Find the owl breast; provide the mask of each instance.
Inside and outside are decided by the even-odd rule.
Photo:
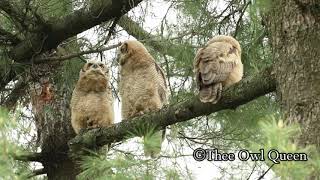
[[[160,98],[158,94],[158,75],[156,71],[156,70],[151,67],[148,68],[136,70],[132,72],[128,73],[124,72],[121,73],[120,86],[120,94],[122,103],[122,113],[125,119],[129,117],[130,112],[134,111],[137,107],[135,107],[135,103],[139,100],[141,101],[143,99],[146,103],[152,99],[158,99],[154,102],[160,102]]]

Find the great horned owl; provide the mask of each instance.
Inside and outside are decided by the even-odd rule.
[[[123,43],[120,47],[118,56],[118,60],[121,67],[120,72],[120,77],[119,90],[122,103],[122,118],[126,119],[146,113],[153,111],[156,111],[162,108],[163,105],[167,103],[168,95],[165,73],[163,71],[156,63],[153,57],[149,53],[142,43],[138,41],[132,40],[128,40]],[[158,152],[151,150],[149,151],[145,144],[145,154],[152,157],[156,156],[160,151],[161,143],[164,137],[158,138],[161,142],[159,142],[160,146],[157,151]],[[162,135],[160,133],[164,136],[164,131],[158,133],[158,137]]]
[[[237,40],[230,36],[220,35],[212,38],[206,45],[206,46],[198,50],[194,60],[194,67],[195,75],[197,86],[199,90],[199,95],[200,101],[205,103],[210,102],[214,104],[218,102],[221,97],[221,92],[223,88],[226,88],[236,83],[242,79],[243,73],[243,65],[241,61],[241,49],[240,45]]]
[[[80,71],[80,76],[72,95],[71,104],[71,123],[74,130],[78,135],[80,129],[88,128],[105,127],[112,125],[114,123],[113,100],[112,94],[111,90],[109,86],[109,73],[107,67],[102,63],[98,61],[92,60],[86,63]]]

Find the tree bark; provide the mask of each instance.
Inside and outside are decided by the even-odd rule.
[[[281,104],[284,111],[286,120],[291,123],[294,122],[300,122],[302,129],[302,135],[299,140],[299,145],[316,145],[317,149],[320,150],[320,138],[319,134],[320,130],[320,52],[319,44],[320,40],[320,10],[319,1],[315,0],[281,0],[279,1],[274,1],[270,19],[270,29],[275,58],[277,60],[276,67],[277,92],[280,98]]]
[[[70,121],[70,110],[69,105],[72,91],[68,88],[64,86],[60,86],[51,78],[46,79],[42,77],[38,83],[37,81],[35,86],[31,86],[31,93],[33,112],[34,113],[39,143],[42,150],[41,155],[41,161],[47,174],[48,179],[66,179],[70,180],[75,179],[79,169],[76,164],[68,155],[69,150],[67,144],[68,140],[75,136]],[[43,64],[39,67],[43,68]]]

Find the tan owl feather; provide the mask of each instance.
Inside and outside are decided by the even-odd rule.
[[[84,65],[80,72],[80,76],[72,95],[71,104],[71,123],[74,131],[78,134],[81,129],[89,128],[106,127],[111,125],[114,123],[113,100],[112,94],[111,90],[109,86],[109,76],[107,67],[103,63],[93,60],[91,60]]]
[[[205,102],[217,103],[221,97],[221,93],[222,89],[227,88],[241,80],[243,75],[243,65],[241,61],[241,48],[239,42],[233,38],[234,37],[221,35],[213,38],[208,42],[204,48],[199,49],[194,60],[194,68],[196,80],[199,91],[199,97],[201,102]]]
[[[161,68],[157,65],[153,57],[149,53],[142,43],[139,42],[139,41],[131,40],[123,42],[119,50],[118,60],[121,67],[120,72],[120,80],[119,87],[120,95],[122,103],[122,118],[126,119],[146,113],[153,111],[156,111],[162,108],[163,105],[167,103],[167,96],[168,96],[166,80],[165,79],[165,75]],[[147,151],[145,145],[145,154],[153,157],[160,152]],[[160,143],[160,149],[161,147],[162,139]]]

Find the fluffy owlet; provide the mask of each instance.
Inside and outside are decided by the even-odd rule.
[[[168,94],[167,89],[166,79],[165,75],[163,71],[156,63],[153,57],[149,53],[142,43],[139,42],[139,41],[131,40],[123,42],[119,50],[118,60],[120,65],[120,79],[119,90],[122,103],[122,118],[125,119],[131,118],[142,114],[161,109],[163,105],[167,103],[167,98]],[[159,153],[161,149],[161,145],[164,135],[164,131],[156,133],[159,138],[154,139],[159,139],[158,148],[152,150],[148,148],[146,144],[144,145],[145,153],[148,156],[154,157]]]
[[[114,123],[113,100],[112,94],[111,90],[109,86],[109,73],[107,68],[102,62],[91,60],[86,63],[83,67],[80,72],[80,76],[72,95],[71,104],[71,123],[74,131],[78,134],[81,129],[89,128],[104,127],[110,126]]]
[[[218,102],[221,97],[221,92],[223,88],[226,88],[236,83],[242,79],[243,73],[243,65],[241,61],[241,51],[240,44],[233,37],[229,36],[220,35],[213,38],[207,43],[205,47],[199,49],[194,60],[194,67],[195,75],[197,86],[199,90],[199,97],[201,101],[205,103],[209,102],[214,104]]]

